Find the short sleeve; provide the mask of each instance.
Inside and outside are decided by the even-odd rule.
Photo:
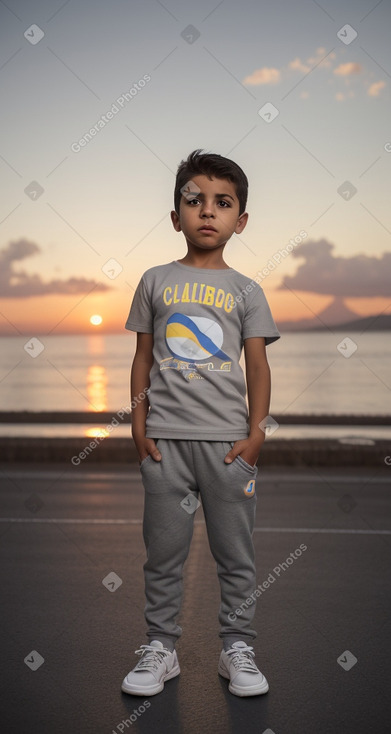
[[[125,328],[136,332],[153,333],[153,316],[151,300],[147,288],[144,277],[143,275],[136,289],[131,306],[128,318],[125,324]]]
[[[242,328],[242,340],[251,337],[265,337],[265,345],[271,344],[281,336],[274,321],[268,302],[262,288],[259,285],[252,297],[247,304],[247,298],[245,298],[245,311]]]

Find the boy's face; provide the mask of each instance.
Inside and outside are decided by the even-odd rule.
[[[192,178],[181,197],[179,215],[174,211],[170,212],[174,228],[178,232],[182,231],[188,243],[203,250],[214,250],[225,244],[234,232],[238,234],[243,230],[247,223],[248,215],[245,211],[239,217],[239,203],[234,184],[228,180],[214,178],[210,179],[204,175],[197,175]],[[202,229],[207,226],[213,229]]]

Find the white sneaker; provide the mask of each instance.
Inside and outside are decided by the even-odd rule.
[[[234,694],[242,697],[263,694],[269,690],[269,686],[265,677],[258,669],[253,659],[255,655],[253,648],[248,646],[244,641],[236,641],[228,651],[222,650],[219,662],[218,671],[221,676],[230,680],[229,687],[229,691]]]
[[[180,673],[180,669],[177,656],[176,651],[171,652],[163,646],[162,642],[157,640],[152,640],[149,645],[142,645],[135,653],[142,656],[135,667],[128,674],[124,679],[122,683],[121,690],[126,693],[145,696],[154,695],[162,691],[164,687],[164,682],[176,676]]]

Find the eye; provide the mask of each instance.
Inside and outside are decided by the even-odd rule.
[[[190,205],[194,202],[198,202],[200,201],[196,198],[194,198],[189,200],[188,199],[187,204]]]
[[[220,203],[221,204],[222,203],[226,205],[226,207],[230,208],[230,204],[225,200],[220,200],[219,204]],[[223,208],[225,208],[224,206]]]

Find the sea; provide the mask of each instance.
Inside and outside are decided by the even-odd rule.
[[[130,371],[136,345],[136,335],[133,331],[119,334],[63,335],[40,335],[29,337],[0,337],[0,411],[79,411],[97,414],[96,431],[103,427],[98,418],[101,411],[118,412],[130,405]],[[272,385],[270,415],[340,415],[389,416],[391,412],[391,345],[390,332],[334,333],[328,332],[296,332],[282,333],[279,340],[267,346],[267,354],[271,372]],[[283,431],[276,431],[279,435],[300,437],[333,435],[350,436],[364,442],[378,436],[391,438],[391,429],[386,426],[365,427],[364,431],[359,427],[285,426]],[[0,435],[78,435],[85,432],[85,426],[68,425],[16,425],[2,423],[0,427]],[[116,435],[129,435],[130,425],[118,426]],[[244,371],[245,367],[243,351],[240,364]]]

